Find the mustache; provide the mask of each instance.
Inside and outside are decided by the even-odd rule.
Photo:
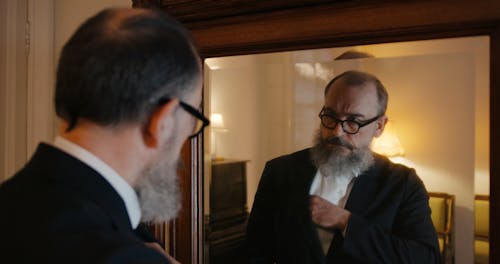
[[[325,139],[326,143],[345,147],[351,150],[355,149],[354,148],[353,146],[343,139],[339,137],[331,137],[329,138]]]

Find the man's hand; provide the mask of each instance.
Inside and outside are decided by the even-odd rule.
[[[176,260],[164,251],[160,244],[153,242],[146,242],[145,244],[146,246],[158,251],[159,252],[166,257],[171,264],[182,264]]]
[[[335,205],[320,197],[315,195],[312,195],[310,201],[310,208],[313,222],[319,226],[328,230],[339,229],[342,231],[344,231],[350,217],[351,213],[347,210]]]

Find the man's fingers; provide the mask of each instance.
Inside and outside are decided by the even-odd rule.
[[[314,195],[312,197],[311,195],[310,205],[311,209],[323,210],[328,208],[330,204],[328,201],[318,196]]]

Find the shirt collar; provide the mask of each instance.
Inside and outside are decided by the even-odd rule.
[[[54,146],[78,159],[95,170],[113,187],[123,200],[133,229],[134,229],[138,226],[141,216],[140,206],[137,195],[134,189],[112,168],[103,161],[93,154],[80,146],[60,136],[57,136],[53,144]]]
[[[353,182],[358,176],[354,173],[335,177],[331,175],[325,175],[318,169],[314,177],[310,187],[309,194],[312,195],[317,195],[327,200],[331,203],[339,206],[344,207],[351,190]]]

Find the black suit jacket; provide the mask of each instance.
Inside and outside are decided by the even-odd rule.
[[[317,169],[312,163],[309,149],[272,160],[266,164],[255,198],[247,229],[247,240],[251,263],[332,263],[438,263],[440,259],[437,238],[430,216],[430,209],[428,203],[428,195],[423,184],[413,170],[401,165],[394,164],[384,157],[376,155],[374,165],[356,179],[345,207],[352,213],[343,239],[341,231],[336,231],[327,256],[323,253],[318,236],[316,227],[312,222],[309,207],[309,190]]]
[[[169,263],[166,259],[156,251],[145,246],[142,240],[134,234],[123,200],[108,182],[94,170],[75,158],[55,148],[45,144],[40,144],[36,152],[27,165],[14,176],[0,186],[0,263]]]

